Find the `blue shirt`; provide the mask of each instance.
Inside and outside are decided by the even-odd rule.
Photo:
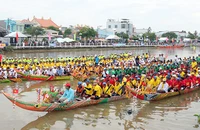
[[[99,58],[97,57],[95,57],[95,63],[98,64],[99,62]]]
[[[57,73],[59,76],[63,75],[63,73],[62,69],[59,69],[58,68]]]
[[[75,100],[74,99],[74,90],[70,88],[69,91],[67,88],[65,91],[63,95],[62,94],[62,98],[67,98],[68,102],[71,101]]]

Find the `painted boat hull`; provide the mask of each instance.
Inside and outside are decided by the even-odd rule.
[[[4,79],[0,80],[0,83],[5,83],[16,82],[27,81],[27,79],[23,78],[14,78],[12,79]]]
[[[127,90],[131,92],[133,95],[134,97],[135,95],[138,99],[142,100],[151,101],[156,101],[171,97],[185,94],[195,91],[200,89],[200,87],[190,88],[192,89],[187,89],[177,92],[162,93],[148,94],[139,94],[134,90],[131,88],[127,86],[126,85]]]
[[[70,80],[70,76],[44,76],[30,75],[25,75],[25,74],[18,71],[16,72],[19,74],[24,78],[28,80],[41,81],[55,81],[66,80]]]
[[[177,45],[171,46],[173,45],[167,46],[158,46],[158,48],[181,48],[185,46],[182,44],[181,45]]]
[[[25,102],[14,98],[8,94],[3,92],[4,96],[10,100],[13,103],[17,106],[24,109],[32,111],[44,112],[59,111],[65,111],[74,109],[87,106],[100,104],[105,103],[116,101],[124,99],[128,98],[125,96],[114,96],[110,98],[102,98],[98,100],[89,100],[75,101],[67,104],[61,103],[48,103],[50,104],[42,103],[41,104],[35,103]]]

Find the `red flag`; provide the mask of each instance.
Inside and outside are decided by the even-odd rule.
[[[19,92],[17,88],[14,88],[13,90],[13,94],[18,94],[18,92]]]
[[[0,62],[2,62],[3,57],[0,53]]]
[[[18,37],[19,39],[17,31],[16,34],[16,42],[18,42]]]

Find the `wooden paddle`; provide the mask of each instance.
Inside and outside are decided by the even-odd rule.
[[[20,78],[12,78],[14,79],[9,79],[10,81],[15,82],[22,82],[22,79]]]
[[[55,77],[53,75],[51,76],[50,77],[46,79],[46,81],[50,81]]]

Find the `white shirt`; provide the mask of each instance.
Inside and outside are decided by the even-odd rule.
[[[167,94],[169,86],[167,82],[166,81],[163,87],[163,83],[162,81],[159,85],[158,89],[156,90],[164,90]]]
[[[8,75],[7,72],[7,71],[2,72],[4,73],[4,76],[3,76],[6,80]]]

